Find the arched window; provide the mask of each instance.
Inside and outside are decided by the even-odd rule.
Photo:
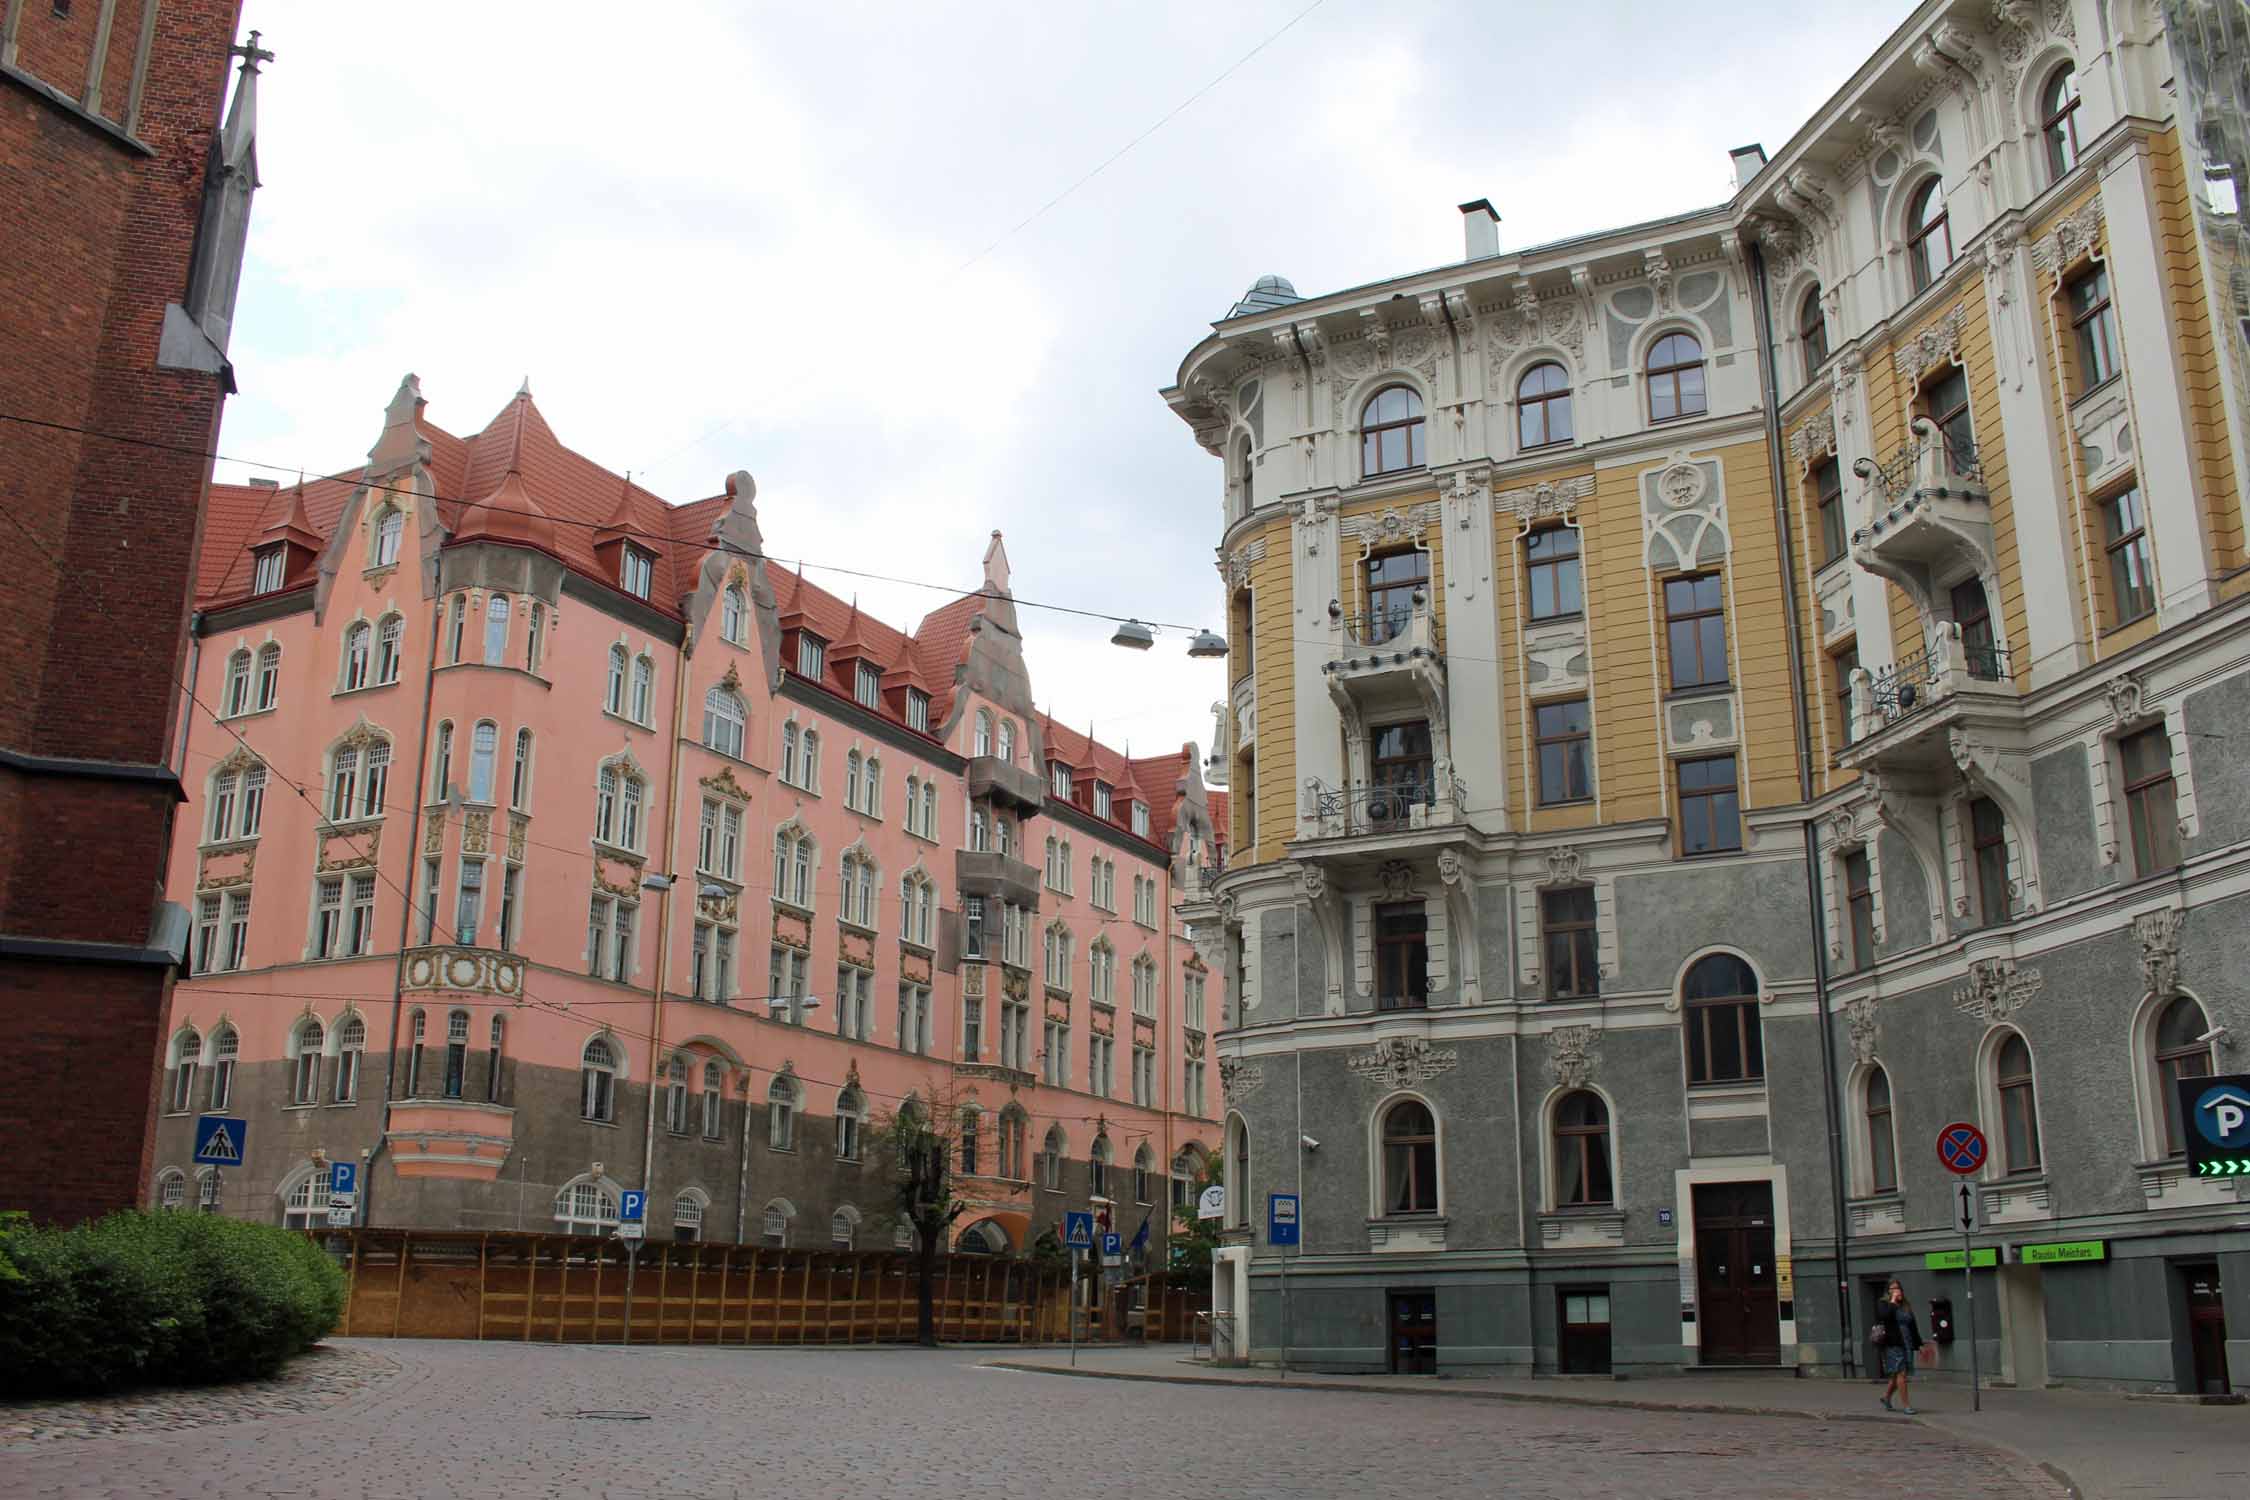
[[[922,791],[922,835],[934,841],[939,837],[937,829],[938,801],[936,783],[932,781],[924,784]]]
[[[1609,1144],[1609,1116],[1604,1100],[1589,1090],[1578,1090],[1562,1096],[1554,1109],[1554,1141],[1555,1201],[1560,1207],[1580,1207],[1612,1204],[1615,1198]]]
[[[1868,1072],[1863,1085],[1862,1102],[1867,1154],[1868,1190],[1876,1195],[1898,1191],[1896,1146],[1892,1094],[1886,1070],[1877,1064]]]
[[[715,1140],[720,1138],[722,1131],[722,1115],[724,1068],[716,1058],[705,1061],[702,1073],[701,1111],[702,1119],[702,1135],[707,1139]]]
[[[1237,482],[1237,516],[1245,515],[1255,507],[1254,486],[1255,461],[1249,436],[1243,435],[1235,446],[1233,467]]]
[[[2154,1038],[2154,1072],[2164,1124],[2164,1149],[2167,1156],[2183,1155],[2185,1145],[2177,1086],[2179,1079],[2210,1076],[2214,1070],[2210,1043],[2202,1039],[2209,1028],[2203,1009],[2193,998],[2180,994],[2167,1003],[2157,1019]]]
[[[843,1205],[836,1209],[831,1218],[831,1240],[835,1248],[848,1251],[855,1247],[856,1231],[860,1222],[860,1215],[857,1209],[850,1205]]]
[[[1002,1111],[1000,1119],[998,1174],[1001,1178],[1014,1181],[1025,1180],[1024,1168],[1027,1127],[1027,1117],[1019,1106],[1012,1104]]]
[[[1134,1181],[1134,1202],[1147,1205],[1153,1201],[1151,1196],[1153,1163],[1153,1158],[1147,1144],[1143,1143],[1136,1151],[1133,1167]]]
[[[632,675],[631,718],[645,725],[653,723],[653,704],[655,665],[649,656],[643,655],[634,659]]]
[[[348,1015],[339,1023],[336,1039],[336,1065],[332,1082],[332,1097],[334,1103],[345,1104],[356,1102],[357,1083],[366,1042],[365,1022],[358,1015]]]
[[[598,772],[595,838],[601,842],[614,843],[616,811],[619,786],[619,778],[614,768],[605,765]]]
[[[622,716],[625,708],[625,692],[628,669],[628,655],[622,644],[610,648],[604,700],[605,710],[610,714]]]
[[[1756,1081],[1763,1078],[1762,1030],[1758,1014],[1757,977],[1748,964],[1734,954],[1716,953],[1697,961],[1682,981],[1689,1084]]]
[[[855,811],[860,809],[863,765],[863,755],[855,749],[847,752],[844,798],[846,808]]]
[[[618,1223],[618,1202],[601,1182],[583,1177],[563,1186],[555,1198],[554,1217],[565,1234],[604,1234]]]
[[[252,655],[246,648],[232,652],[228,659],[224,691],[222,700],[225,715],[232,716],[247,712],[250,706]]]
[[[156,1204],[159,1209],[167,1211],[177,1211],[184,1207],[187,1182],[185,1174],[177,1168],[167,1168],[158,1174],[156,1190]]]
[[[2000,1109],[2004,1170],[2009,1174],[2035,1174],[2041,1170],[2042,1162],[2031,1054],[2022,1034],[2010,1032],[1994,1054],[1995,1079]]]
[[[331,1192],[330,1168],[326,1165],[308,1164],[299,1170],[283,1196],[283,1227],[302,1230],[325,1226]]]
[[[487,1102],[498,1104],[503,1099],[505,1020],[496,1014],[490,1019],[486,1076],[487,1090]]]
[[[993,719],[989,712],[980,708],[977,712],[975,720],[975,731],[974,754],[980,757],[986,757],[994,754]]]
[[[503,594],[494,594],[489,599],[486,610],[486,627],[484,653],[484,663],[490,665],[504,665],[506,661],[511,604],[509,598]]]
[[[786,1075],[776,1075],[769,1087],[769,1148],[778,1151],[794,1151],[799,1100],[799,1091],[794,1081]]]
[[[799,826],[792,824],[776,831],[773,898],[811,910],[814,902],[813,873],[817,850],[811,835]]]
[[[1405,1099],[1392,1106],[1382,1119],[1382,1179],[1381,1210],[1384,1215],[1431,1214],[1438,1212],[1436,1153],[1437,1138],[1434,1120],[1428,1107],[1416,1099]]]
[[[646,783],[640,776],[628,773],[622,777],[619,810],[619,836],[622,847],[636,851],[642,848],[642,814],[645,801]]]
[[[1952,262],[1954,255],[1941,179],[1932,176],[1917,189],[1910,201],[1906,222],[1909,266],[1913,290],[1917,293],[1927,288]]]
[[[373,554],[370,566],[379,567],[395,564],[398,560],[403,532],[404,515],[397,507],[385,506],[379,513],[376,521]]]
[[[730,584],[723,591],[721,605],[721,636],[728,642],[739,645],[746,644],[748,610],[746,596],[739,585]]]
[[[1000,758],[1012,764],[1016,762],[1017,726],[1012,718],[1005,718],[1000,721],[998,732],[997,753]]]
[[[449,794],[454,733],[452,721],[441,721],[438,727],[432,764],[433,780],[430,801],[444,801]]]
[[[761,1229],[762,1243],[768,1248],[787,1248],[792,1222],[797,1215],[795,1207],[789,1200],[777,1198],[768,1202],[761,1215]]]
[[[422,1080],[426,1025],[425,1013],[417,1008],[410,1015],[410,1041],[405,1096],[409,1098],[421,1098],[420,1084]]]
[[[1378,391],[1365,403],[1361,415],[1363,478],[1423,467],[1426,461],[1424,409],[1420,395],[1410,387],[1398,384]]]
[[[882,815],[882,765],[879,756],[869,755],[865,760],[860,811],[869,816],[880,819]]]
[[[856,1087],[848,1087],[839,1094],[836,1106],[836,1157],[842,1161],[857,1161],[861,1159],[862,1140],[865,1118],[865,1098]]]
[[[545,622],[545,610],[543,605],[534,600],[529,607],[526,644],[525,669],[536,673],[542,660]]]
[[[255,699],[255,707],[261,711],[275,708],[278,698],[278,677],[282,651],[279,644],[269,642],[259,651]]]
[[[230,1102],[232,1080],[239,1054],[239,1035],[231,1025],[222,1025],[213,1034],[211,1041],[211,1077],[208,1092],[208,1109],[213,1112],[223,1112]]]
[[[466,624],[466,593],[455,593],[452,598],[449,621],[450,647],[450,661],[457,664],[464,660],[464,643]]]
[[[394,684],[398,679],[402,663],[402,649],[403,618],[396,614],[387,614],[378,624],[374,675],[377,685]]]
[[[1805,377],[1809,382],[1825,364],[1830,356],[1829,342],[1821,290],[1817,284],[1808,290],[1799,306],[1797,329],[1803,352]]]
[[[293,1105],[312,1105],[318,1102],[322,1050],[325,1042],[324,1028],[317,1018],[307,1017],[298,1023],[292,1039],[293,1064],[291,1101]]]
[[[466,1063],[470,1031],[470,1016],[465,1010],[456,1009],[449,1013],[442,1089],[444,1098],[457,1099],[464,1097],[466,1080]]]
[[[520,728],[516,738],[512,768],[510,805],[519,810],[528,809],[529,801],[533,733],[529,727]]]
[[[685,1056],[676,1052],[666,1063],[664,1098],[664,1118],[666,1129],[675,1134],[686,1134],[690,1127],[689,1100],[689,1066]]]
[[[698,1190],[688,1189],[676,1195],[672,1207],[674,1241],[684,1243],[694,1242],[699,1239],[706,1205],[703,1196]]]
[[[1230,1228],[1246,1228],[1250,1222],[1249,1211],[1251,1156],[1247,1124],[1240,1115],[1232,1115],[1227,1122],[1226,1156],[1224,1160],[1223,1179],[1226,1189],[1226,1225]]]
[[[2073,64],[2064,62],[2051,73],[2040,94],[2041,129],[2050,181],[2066,175],[2077,163],[2079,150],[2075,127],[2075,116],[2080,100]]]
[[[197,1212],[207,1214],[217,1213],[220,1205],[221,1182],[216,1168],[204,1167],[197,1172]]]
[[[1517,388],[1520,446],[1525,449],[1570,442],[1574,436],[1571,388],[1568,375],[1561,363],[1546,361],[1533,366],[1522,376]]]
[[[345,691],[352,691],[369,686],[372,664],[373,629],[370,625],[363,621],[354,624],[347,629],[344,640],[341,687]]]
[[[202,1049],[201,1037],[191,1029],[184,1029],[174,1036],[171,1063],[173,1074],[170,1108],[172,1113],[186,1113],[192,1108],[195,1073]]]
[[[1112,1147],[1107,1138],[1098,1136],[1093,1143],[1089,1157],[1090,1177],[1090,1189],[1092,1196],[1105,1198],[1110,1195],[1109,1175],[1112,1162]]]
[[[1044,1137],[1040,1166],[1042,1186],[1050,1190],[1062,1190],[1063,1165],[1067,1155],[1067,1138],[1058,1124],[1051,1127]]]
[[[472,739],[472,756],[470,774],[469,800],[480,803],[490,803],[493,798],[497,741],[497,726],[492,720],[478,721],[474,727]]]
[[[1657,340],[1650,351],[1647,363],[1648,411],[1652,423],[1705,414],[1707,408],[1703,351],[1698,340],[1687,332],[1673,332]]]
[[[622,1062],[621,1051],[607,1037],[597,1036],[587,1042],[582,1052],[581,1071],[581,1111],[583,1119],[608,1124],[614,1121],[616,1084]]]
[[[703,738],[707,747],[738,759],[743,757],[746,725],[746,710],[740,697],[724,685],[714,685],[706,693]]]

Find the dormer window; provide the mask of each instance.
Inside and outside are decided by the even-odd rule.
[[[283,586],[286,566],[286,547],[272,546],[255,552],[255,569],[254,592],[260,594],[277,591]]]
[[[908,688],[905,695],[905,716],[908,727],[927,734],[930,727],[930,696],[919,689]]]
[[[796,670],[802,676],[814,679],[820,679],[824,673],[826,641],[808,631],[798,632]]]
[[[1147,804],[1135,800],[1130,807],[1131,831],[1136,835],[1145,838],[1149,836],[1150,831],[1149,810]]]
[[[1097,781],[1094,788],[1094,811],[1096,816],[1104,820],[1113,819],[1113,789],[1108,783]]]
[[[1055,796],[1066,801],[1072,798],[1072,774],[1070,768],[1058,762],[1052,766],[1052,780]]]
[[[860,662],[857,667],[855,675],[855,698],[862,706],[872,709],[879,709],[881,704],[880,675],[878,668],[866,662]]]
[[[652,554],[627,544],[622,550],[620,569],[620,583],[623,590],[645,601],[650,597],[653,573],[653,559]]]

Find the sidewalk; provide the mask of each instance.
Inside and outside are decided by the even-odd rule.
[[[1064,1349],[1045,1346],[986,1360],[988,1366],[1034,1373],[1219,1385],[1245,1385],[1522,1403],[1577,1404],[1664,1411],[1702,1411],[1849,1422],[1922,1422],[1965,1440],[1991,1443],[2048,1468],[2086,1500],[2231,1500],[2250,1495],[2250,1407],[2127,1400],[2120,1396],[2070,1390],[1984,1392],[1982,1412],[1972,1411],[1967,1388],[1926,1383],[1916,1385],[1917,1419],[1884,1414],[1873,1381],[1755,1376],[1670,1377],[1616,1381],[1572,1378],[1444,1378],[1281,1373],[1271,1367],[1227,1368],[1189,1361],[1182,1345],[1149,1347],[1111,1346],[1080,1350],[1074,1370]]]

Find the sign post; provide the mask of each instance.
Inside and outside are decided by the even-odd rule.
[[[617,1233],[626,1248],[628,1259],[628,1272],[622,1342],[629,1345],[632,1319],[637,1256],[645,1235],[645,1213],[647,1194],[645,1190],[623,1190],[620,1196],[620,1221]]]
[[[1982,1167],[1988,1152],[1987,1139],[1976,1125],[1966,1122],[1954,1122],[1942,1127],[1937,1140],[1937,1153],[1942,1165],[1959,1178],[1950,1202],[1953,1224],[1963,1238],[1963,1273],[1971,1352],[1972,1409],[1981,1413],[1981,1377],[1973,1283],[1976,1258],[1970,1240],[1980,1226],[1980,1198],[1970,1177]]]
[[[332,1229],[352,1228],[356,1215],[357,1163],[345,1159],[330,1163],[329,1178],[328,1223]]]
[[[1077,1346],[1078,1306],[1083,1255],[1094,1246],[1094,1214],[1090,1211],[1065,1211],[1064,1241],[1071,1254],[1071,1280],[1067,1305],[1071,1351],[1071,1364],[1075,1367]]]
[[[1288,1248],[1300,1245],[1301,1201],[1297,1194],[1269,1194],[1269,1214],[1268,1233],[1269,1245],[1280,1251],[1280,1278],[1282,1341],[1280,1367],[1282,1380],[1287,1378],[1291,1345],[1290,1307],[1287,1286]]]

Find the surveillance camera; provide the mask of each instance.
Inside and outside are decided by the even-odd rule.
[[[1305,1133],[1300,1139],[1305,1150],[1312,1151],[1319,1149],[1320,1143],[1317,1139]]]
[[[2228,1034],[2228,1027],[2223,1024],[2216,1024],[2196,1038],[2197,1043],[2210,1043],[2215,1042]]]

